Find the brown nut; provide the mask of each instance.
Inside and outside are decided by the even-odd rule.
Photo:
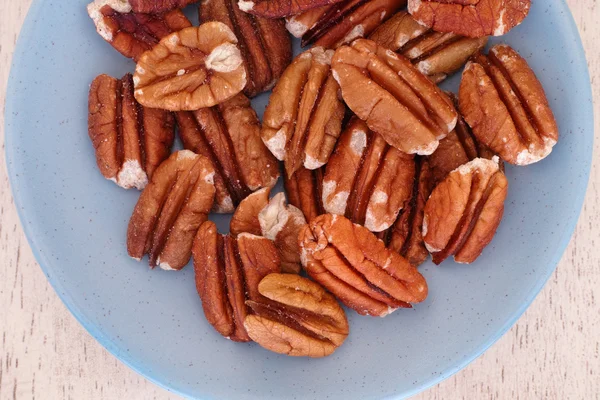
[[[459,263],[472,263],[492,239],[502,218],[508,185],[506,177],[499,167],[497,156],[492,160],[477,158],[461,166],[452,172],[434,189],[425,206],[422,232],[427,249],[431,252],[434,263],[439,264],[449,256],[454,254],[454,260]]]
[[[369,37],[373,41],[409,59],[417,68],[421,72],[426,75],[435,83],[439,83],[458,70],[466,63],[471,56],[484,48],[488,40],[487,36],[480,38],[469,38],[450,33],[436,32],[414,20],[405,10],[397,13],[386,22],[379,26]]]
[[[280,19],[269,19],[245,13],[240,10],[237,4],[237,0],[201,0],[199,14],[201,23],[212,20],[224,23],[233,31],[238,39],[238,45],[245,63],[248,75],[244,91],[247,96],[253,97],[260,93],[271,89],[292,59],[292,50],[290,38],[286,31],[284,21]]]
[[[333,296],[325,291],[320,285],[298,275],[284,274],[271,274],[264,277],[258,286],[259,293],[270,300],[268,304],[252,301],[247,302],[255,313],[246,317],[244,326],[248,334],[256,343],[269,350],[282,354],[293,356],[323,357],[331,354],[344,342],[349,332],[349,327],[347,319],[343,310]]]
[[[345,216],[354,222],[363,225],[372,232],[385,231],[393,224],[404,205],[410,197],[415,177],[414,156],[405,154],[386,143],[382,136],[370,131],[365,122],[353,116],[345,128],[327,165],[322,188],[322,202],[326,212]]]
[[[188,5],[196,2],[198,0],[115,0],[118,2],[124,3],[122,2],[130,3],[131,7],[134,12],[145,13],[160,13],[178,8],[183,8]]]
[[[214,170],[209,160],[188,150],[184,150],[174,153],[158,167],[138,200],[129,223],[127,234],[127,247],[129,255],[139,261],[145,254],[149,254],[150,267],[158,266],[166,270],[180,270],[187,264],[191,256],[192,243],[197,230],[207,217],[214,200]]]
[[[433,187],[431,172],[427,159],[423,157],[417,157],[415,164],[416,167],[414,184],[410,198],[406,202],[403,206],[397,219],[390,229],[378,235],[384,242],[389,249],[396,251],[416,267],[423,263],[427,258],[429,253],[425,246],[421,230],[424,216],[424,207]]]
[[[449,32],[469,37],[481,37],[490,35],[499,36],[506,34],[513,28],[521,23],[529,13],[531,0],[408,0],[408,10],[417,21],[439,32]]]
[[[340,132],[345,109],[338,95],[338,86],[330,72],[330,63],[333,51],[317,47],[313,47],[296,57],[277,82],[265,111],[261,133],[263,141],[277,159],[284,162],[287,176],[291,177],[303,164],[306,169],[317,169],[327,162]]]
[[[88,132],[96,153],[97,164],[104,177],[113,181],[125,189],[134,188],[143,189],[159,164],[169,156],[174,139],[174,120],[171,112],[143,107],[134,100],[132,74],[126,74],[122,79],[118,80],[107,75],[100,75],[94,79],[90,87],[88,109]]]
[[[526,165],[537,162],[549,155],[558,140],[558,128],[542,86],[525,60],[514,50],[506,45],[497,45],[492,48],[487,56],[480,54],[465,68],[459,90],[460,109],[466,122],[470,125],[477,139],[507,162],[517,165]]]
[[[425,279],[410,263],[396,252],[386,248],[384,243],[368,230],[341,216],[326,214],[313,219],[301,232],[299,238],[302,254],[302,263],[310,276],[330,291],[343,303],[362,315],[385,316],[400,307],[410,307],[410,303],[422,302],[427,296],[428,291]]]
[[[213,106],[231,98],[240,92],[246,85],[246,71],[241,53],[237,45],[238,41],[231,29],[221,22],[211,21],[196,27],[190,27],[166,36],[155,46],[140,57],[134,74],[135,96],[140,103],[146,106],[174,111],[191,110]]]
[[[193,112],[178,112],[176,115],[179,131],[184,147],[210,159],[216,170],[215,180],[216,192],[214,211],[220,213],[231,213],[243,198],[255,190],[274,185],[279,176],[279,166],[277,161],[264,145],[260,136],[260,122],[247,97],[240,93],[233,98],[213,107],[200,109]]]
[[[301,167],[290,178],[284,177],[284,184],[289,203],[302,211],[307,221],[310,221],[317,216],[325,213],[322,202],[322,193],[321,195],[324,167],[313,170],[309,170]]]
[[[286,25],[291,34],[302,39],[302,46],[313,44],[327,48],[336,48],[357,38],[367,36],[379,25],[388,18],[397,10],[406,5],[406,0],[345,0],[333,5],[311,10],[301,14],[288,17]]]
[[[160,14],[147,14],[133,11],[130,3],[122,0],[95,0],[87,6],[87,10],[95,25],[99,35],[108,42],[118,51],[126,57],[131,58],[137,61],[144,52],[151,49],[155,45],[164,37],[172,33],[191,26],[190,22],[179,9]]]
[[[238,7],[243,11],[251,14],[269,18],[279,18],[299,14],[306,11],[323,6],[333,4],[342,0],[338,0],[263,0],[238,0]]]
[[[444,138],[454,127],[458,116],[451,102],[443,92],[413,66],[410,61],[369,40],[357,39],[349,46],[343,46],[337,49],[332,60],[333,76],[339,83],[344,100],[350,109],[361,119],[365,121],[371,130],[380,134],[390,144],[404,153],[426,155],[433,153],[439,144],[438,140]]]
[[[230,234],[234,237],[242,233],[247,233],[259,236],[262,236],[262,229],[258,218],[259,214],[269,203],[269,196],[271,188],[267,187],[256,191],[245,198],[240,203],[233,214],[230,223]]]
[[[260,301],[265,300],[259,292],[258,287],[260,280],[272,272],[279,272],[279,259],[273,243],[268,239],[245,233],[241,234],[237,237],[219,234],[215,224],[211,221],[206,221],[200,226],[193,244],[193,250],[196,287],[202,302],[205,315],[209,323],[222,335],[234,341],[251,341],[244,327],[244,321],[250,311],[246,304],[247,300]]]

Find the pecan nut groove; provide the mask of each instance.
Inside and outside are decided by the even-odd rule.
[[[309,170],[301,167],[290,178],[284,177],[284,184],[286,193],[290,204],[301,210],[308,222],[318,216],[326,213],[322,203],[322,184],[324,171],[324,167],[313,170]]]
[[[485,145],[507,162],[517,165],[526,165],[537,162],[549,155],[558,140],[558,127],[541,84],[525,60],[514,50],[506,45],[497,45],[492,48],[487,56],[480,54],[465,68],[459,90],[459,106],[465,120],[472,129],[479,142]]]
[[[174,119],[171,112],[143,107],[134,100],[132,74],[127,74],[119,80],[106,75],[100,75],[94,79],[90,87],[88,106],[88,132],[96,153],[97,164],[104,177],[113,181],[125,189],[134,188],[143,189],[159,164],[169,156],[174,139]]]
[[[188,150],[184,150],[174,153],[158,167],[138,200],[129,223],[127,234],[127,248],[130,256],[140,261],[144,254],[149,254],[149,263],[151,267],[158,266],[166,270],[180,270],[187,264],[191,256],[192,243],[197,230],[207,218],[214,200],[214,170],[209,160]]]
[[[396,252],[386,248],[384,243],[368,230],[341,216],[326,214],[313,219],[301,232],[299,238],[302,251],[302,263],[309,275],[335,295],[341,302],[363,315],[384,316],[401,307],[410,307],[410,303],[422,302],[427,296],[428,291],[426,281],[413,265]]]

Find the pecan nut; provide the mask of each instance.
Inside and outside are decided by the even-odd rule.
[[[238,0],[238,7],[243,11],[251,14],[269,18],[279,18],[299,14],[315,8],[336,3],[342,0],[265,0]]]
[[[313,170],[309,170],[301,167],[290,178],[284,177],[284,184],[289,203],[302,211],[307,221],[310,221],[319,215],[325,213],[322,202],[322,193],[321,195],[324,167]]]
[[[238,45],[245,63],[248,75],[244,91],[247,96],[253,97],[260,93],[271,89],[292,59],[292,50],[290,38],[286,31],[284,21],[280,19],[269,19],[245,13],[240,10],[236,0],[203,0],[200,4],[199,14],[201,23],[209,21],[219,21],[227,25],[235,34],[238,39]]]
[[[422,232],[427,249],[431,252],[434,263],[439,264],[452,254],[454,259],[457,263],[470,263],[474,261],[492,239],[502,218],[508,185],[507,179],[499,167],[498,156],[491,160],[477,158],[461,166],[452,172],[434,189],[425,206]]]
[[[135,96],[138,101],[145,106],[165,109],[173,111],[192,110],[216,105],[238,94],[246,85],[246,71],[241,53],[237,45],[238,41],[231,29],[221,22],[211,21],[200,26],[187,28],[164,37],[159,43],[139,58],[134,75]]]
[[[247,233],[262,237],[262,229],[258,218],[259,214],[269,203],[269,196],[271,188],[262,188],[249,195],[241,201],[232,216],[230,223],[230,234],[236,236],[242,233]]]
[[[301,14],[288,17],[286,25],[291,34],[302,39],[302,46],[313,44],[327,48],[336,48],[353,40],[360,37],[366,37],[397,10],[406,5],[406,0],[345,0],[333,5],[311,10]]]
[[[509,163],[517,165],[526,165],[537,162],[549,155],[558,140],[558,127],[541,84],[525,60],[514,50],[506,45],[497,45],[492,48],[487,56],[480,54],[465,68],[459,90],[459,103],[461,112],[478,140]]]
[[[338,95],[338,86],[330,72],[330,63],[333,51],[317,47],[313,47],[296,57],[280,78],[274,89],[264,114],[261,134],[263,141],[277,159],[284,162],[286,173],[289,178],[303,165],[308,169],[317,169],[327,162],[340,132],[345,109]]]
[[[178,8],[183,8],[188,5],[196,2],[198,0],[115,0],[118,2],[127,2],[131,4],[131,7],[134,12],[143,13],[160,13]]]
[[[334,214],[342,215],[374,232],[380,232],[387,229],[393,224],[406,201],[410,198],[415,175],[414,156],[408,155],[389,145],[380,135],[370,132],[365,122],[353,116],[341,135],[334,152],[327,165],[322,188],[322,202],[326,212]]]
[[[531,0],[408,0],[408,11],[419,22],[439,32],[449,32],[469,37],[498,36],[504,35],[523,21],[530,11]]]
[[[134,187],[140,190],[144,188],[159,164],[169,156],[174,139],[174,120],[171,112],[143,107],[134,100],[132,74],[127,74],[119,80],[106,75],[100,75],[94,79],[90,87],[88,107],[88,132],[96,153],[97,164],[104,177],[113,181],[125,189]]]
[[[129,256],[140,261],[144,254],[149,254],[149,263],[152,268],[157,265],[166,270],[180,270],[187,264],[191,256],[192,245],[197,229],[206,220],[214,200],[215,191],[213,182],[214,170],[209,160],[188,150],[184,150],[174,153],[158,167],[138,200],[129,223],[127,234],[127,247]]]
[[[276,249],[270,240],[247,233],[243,233],[236,237],[218,234],[215,224],[211,221],[206,221],[199,228],[193,244],[193,253],[196,287],[202,302],[205,315],[209,323],[222,335],[234,341],[251,341],[244,327],[244,321],[250,311],[245,301],[264,301],[258,290],[258,286],[261,279],[271,273],[279,272],[279,260]]]
[[[396,252],[386,248],[384,243],[368,230],[341,216],[326,214],[313,219],[301,232],[299,237],[303,266],[311,277],[330,291],[343,303],[363,315],[385,316],[400,307],[410,307],[410,303],[422,302],[427,296],[428,291],[426,281],[413,265]]]
[[[178,112],[176,115],[179,131],[184,147],[210,159],[216,169],[215,182],[217,193],[215,199],[215,211],[221,213],[232,213],[239,202],[252,192],[260,188],[273,186],[279,177],[279,167],[277,161],[264,145],[260,136],[260,122],[247,97],[240,93],[231,99],[209,108],[203,108],[193,112]]]
[[[451,102],[443,92],[413,66],[410,61],[377,44],[371,40],[357,39],[351,45],[338,48],[332,60],[333,75],[340,85],[343,98],[350,109],[361,119],[365,121],[371,130],[380,134],[389,144],[406,153],[425,155],[431,154],[438,146],[438,140],[446,136],[455,126],[457,119],[457,114]]]
[[[320,285],[298,275],[274,273],[266,276],[258,285],[258,292],[271,301],[267,304],[254,301],[247,301],[254,313],[247,316],[244,322],[244,326],[248,334],[256,343],[269,350],[282,354],[293,356],[323,357],[331,354],[344,342],[349,332],[349,326],[345,313],[333,296],[325,291]]]
[[[164,37],[172,33],[191,26],[190,22],[179,9],[160,14],[149,14],[133,11],[130,2],[119,0],[95,0],[87,6],[87,10],[96,27],[98,34],[123,55],[136,61],[145,51],[149,50]]]
[[[426,75],[435,83],[439,83],[458,70],[466,63],[471,56],[484,48],[488,40],[487,36],[480,38],[470,38],[457,35],[453,33],[446,33],[436,32],[414,20],[407,12],[401,11],[377,28],[368,38],[408,59],[417,67],[420,72]]]

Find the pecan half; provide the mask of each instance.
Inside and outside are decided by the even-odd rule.
[[[330,6],[327,6],[312,10],[288,18],[286,25],[288,29],[294,36],[302,38],[302,46],[313,44],[327,48],[335,48],[350,42],[356,38],[368,36],[375,28],[392,15],[396,10],[406,5],[406,0],[345,0]]]
[[[410,307],[410,303],[417,303],[426,299],[428,291],[426,281],[413,265],[396,252],[386,248],[384,243],[368,230],[341,216],[326,214],[313,219],[301,232],[299,238],[302,254],[302,263],[310,276],[330,291],[342,302],[362,315],[385,316],[400,307]]]
[[[506,34],[513,28],[521,23],[529,13],[531,0],[408,0],[408,10],[417,21],[439,32],[450,32],[469,37],[481,37],[490,35],[499,36]]]
[[[259,293],[270,300],[268,304],[251,301],[247,302],[255,313],[246,317],[244,326],[248,334],[256,343],[269,350],[282,354],[293,356],[323,357],[331,354],[344,342],[349,332],[349,327],[347,319],[343,310],[333,296],[325,291],[320,285],[298,275],[284,274],[271,274],[264,277],[258,286]]]
[[[507,179],[499,167],[498,156],[492,160],[477,158],[461,166],[452,172],[434,189],[425,206],[422,232],[427,249],[431,252],[434,263],[439,264],[449,256],[454,254],[454,260],[459,263],[472,263],[492,239],[502,218],[508,185]]]
[[[146,106],[171,110],[171,111],[194,110],[206,107],[211,107],[233,97],[246,86],[246,72],[242,56],[237,45],[238,41],[231,29],[221,22],[211,21],[196,27],[190,27],[166,36],[155,46],[140,57],[134,74],[135,96],[140,103]]]
[[[258,218],[259,214],[269,203],[269,196],[271,188],[263,188],[251,194],[241,201],[232,216],[230,223],[230,234],[236,236],[242,233],[247,233],[259,236],[262,236],[262,229]]]
[[[414,156],[406,154],[387,144],[382,136],[370,131],[365,122],[353,116],[341,136],[327,166],[322,189],[322,202],[326,212],[334,214],[342,215],[374,232],[380,232],[389,228],[394,222],[403,206],[410,197],[415,175]]]
[[[132,11],[131,3],[121,0],[95,0],[87,6],[87,10],[95,25],[99,35],[108,42],[125,57],[132,58],[137,61],[142,54],[158,43],[160,39],[172,33],[191,26],[190,22],[180,10],[175,10],[160,14],[147,14],[136,11]]]
[[[438,140],[446,136],[455,126],[457,119],[457,114],[451,102],[443,92],[413,66],[410,61],[377,44],[371,40],[357,39],[351,45],[338,48],[332,60],[333,75],[340,85],[342,95],[347,105],[358,117],[366,122],[370,129],[380,134],[389,144],[406,153],[425,155],[431,154],[438,146]]]
[[[309,170],[301,167],[290,178],[284,177],[284,184],[286,193],[290,204],[300,209],[308,222],[320,215],[325,213],[322,202],[322,193],[321,195],[324,167],[313,170]]]
[[[193,112],[178,112],[176,115],[179,131],[184,147],[210,159],[216,169],[215,184],[217,191],[214,210],[220,213],[231,213],[243,198],[257,189],[274,185],[279,176],[279,166],[277,161],[264,145],[260,136],[260,122],[247,97],[242,94],[238,95],[213,107],[200,109]]]
[[[129,255],[139,261],[145,254],[149,254],[149,263],[152,268],[157,265],[166,270],[179,270],[187,264],[191,256],[192,243],[197,230],[207,217],[214,200],[215,191],[213,182],[214,170],[209,160],[188,150],[184,150],[174,153],[158,167],[138,200],[129,223],[127,234],[127,247]]]
[[[378,27],[368,38],[380,45],[408,58],[422,73],[426,75],[435,83],[439,83],[461,68],[471,56],[484,48],[488,40],[487,36],[480,38],[469,38],[450,33],[436,32],[417,22],[405,10],[396,14],[386,22]]]
[[[245,63],[248,75],[244,91],[249,97],[253,97],[260,93],[271,89],[292,59],[292,50],[290,38],[286,31],[284,21],[280,19],[269,19],[252,15],[241,11],[237,4],[237,0],[203,0],[200,4],[199,14],[201,23],[212,20],[224,23],[233,31],[238,39],[238,45]]]
[[[160,13],[178,8],[183,8],[188,5],[196,2],[198,0],[115,0],[121,2],[126,2],[130,3],[133,11],[141,13]]]
[[[196,287],[202,302],[205,315],[209,323],[222,335],[234,341],[246,342],[251,340],[244,326],[244,321],[250,311],[245,301],[265,301],[258,289],[259,282],[270,273],[279,272],[279,260],[276,249],[270,240],[254,235],[243,233],[236,237],[218,234],[215,224],[211,221],[206,221],[199,228],[193,244],[193,253]]]
[[[143,189],[159,164],[169,156],[174,139],[174,120],[171,112],[143,107],[134,100],[132,74],[126,74],[122,79],[118,80],[107,75],[100,75],[94,79],[90,87],[88,107],[88,132],[96,153],[96,161],[102,175],[126,189],[132,188]]]
[[[297,56],[283,74],[274,89],[264,114],[261,134],[263,141],[277,159],[284,162],[287,176],[291,177],[303,164],[306,169],[317,169],[327,162],[340,132],[345,109],[338,95],[338,86],[330,72],[330,63],[333,52],[316,46]]]
[[[464,70],[459,91],[459,100],[460,108],[465,120],[471,127],[478,140],[510,164],[525,165],[537,162],[549,155],[558,140],[558,128],[542,86],[525,60],[514,50],[506,45],[497,45],[492,48],[487,56],[480,54]]]
[[[241,10],[248,13],[268,18],[280,18],[298,14],[315,8],[336,3],[342,0],[259,0],[239,0],[238,5]]]

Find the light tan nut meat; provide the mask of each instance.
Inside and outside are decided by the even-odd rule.
[[[179,9],[159,14],[150,14],[133,11],[129,2],[120,0],[95,0],[87,6],[88,13],[96,27],[98,34],[124,56],[137,61],[142,54],[158,43],[160,39],[172,33],[191,26],[190,22]]]
[[[537,162],[549,155],[558,140],[558,128],[542,86],[525,60],[514,50],[506,45],[497,45],[492,48],[487,56],[480,54],[464,70],[459,91],[459,100],[460,110],[479,142],[485,145],[507,162],[517,165],[526,165]]]
[[[333,52],[316,46],[297,56],[283,74],[274,89],[264,114],[261,136],[263,141],[277,159],[284,162],[287,176],[291,177],[299,168],[316,169],[324,165],[328,160],[340,132],[345,109],[338,95],[338,86],[330,72],[330,63]]]
[[[244,91],[247,96],[253,97],[260,93],[271,89],[292,59],[292,50],[290,38],[286,31],[284,21],[280,19],[269,19],[245,13],[240,10],[237,4],[237,0],[201,0],[199,14],[201,23],[213,20],[226,24],[235,34],[238,39],[238,44],[247,69],[247,83]]]
[[[293,174],[291,178],[284,177],[284,184],[289,203],[301,210],[304,215],[306,220],[309,221],[320,215],[325,213],[322,202],[322,184],[324,167],[313,170],[308,170],[302,167]]]
[[[353,116],[345,128],[327,165],[322,188],[322,202],[326,212],[334,214],[342,215],[374,232],[386,231],[393,223],[411,195],[415,174],[414,156],[406,154],[387,144],[382,136],[370,131],[365,122]]]
[[[488,40],[487,36],[480,38],[469,38],[450,33],[436,32],[417,22],[405,11],[400,11],[374,31],[368,38],[381,45],[409,59],[422,73],[426,75],[435,83],[439,83],[458,70],[466,63],[471,56],[484,48]]]
[[[255,313],[247,316],[244,323],[245,328],[251,338],[261,346],[277,353],[293,356],[323,357],[331,354],[344,342],[349,332],[349,327],[345,313],[333,296],[325,291],[320,285],[298,275],[286,274],[270,274],[265,277],[258,286],[259,293],[270,300],[268,304],[252,301],[247,302]]]
[[[506,34],[513,28],[521,23],[529,13],[531,0],[408,0],[408,10],[417,21],[439,32],[449,32],[469,37],[481,37],[490,35],[499,36]]]
[[[239,93],[231,99],[211,108],[203,108],[193,112],[177,112],[176,117],[180,134],[184,147],[210,159],[216,170],[215,180],[216,192],[214,212],[230,213],[247,195],[260,188],[273,186],[279,177],[279,164],[262,142],[260,135],[260,122],[247,97]]]
[[[244,326],[244,321],[250,311],[245,301],[266,301],[258,291],[258,286],[261,279],[271,273],[280,272],[279,261],[276,249],[270,240],[247,233],[243,233],[236,237],[218,234],[215,224],[211,221],[207,221],[200,226],[193,244],[193,250],[196,287],[202,302],[205,315],[209,323],[222,335],[234,341],[239,341],[243,342],[251,340]]]
[[[196,27],[187,28],[164,37],[159,43],[140,57],[134,74],[135,96],[140,103],[146,106],[174,111],[195,110],[206,107],[211,107],[231,98],[243,90],[247,82],[247,75],[242,56],[237,45],[238,41],[231,29],[221,22],[211,21]]]
[[[180,270],[187,264],[191,256],[192,243],[197,230],[207,217],[214,200],[214,170],[209,160],[188,150],[183,150],[174,153],[158,167],[138,200],[129,223],[127,234],[127,247],[129,255],[139,261],[145,254],[149,254],[149,263],[152,268],[157,265],[166,270]]]
[[[257,0],[239,0],[238,5],[241,10],[248,13],[268,18],[276,18],[285,17],[298,14],[315,8],[336,3],[342,0]]]
[[[341,216],[326,214],[313,219],[301,232],[299,238],[302,254],[302,263],[309,275],[335,295],[340,301],[362,315],[385,316],[400,307],[410,307],[410,303],[422,302],[427,296],[428,290],[426,281],[413,265],[396,252],[386,248],[384,243],[368,230]]]
[[[403,152],[411,154],[427,155],[433,153],[439,144],[438,140],[446,136],[456,126],[457,114],[451,102],[443,92],[413,66],[409,60],[369,40],[357,39],[349,46],[343,46],[337,49],[332,60],[333,77],[338,81],[344,99],[349,108],[361,119],[365,121],[371,130],[378,133],[392,146]]]
[[[97,164],[104,177],[113,181],[125,189],[134,188],[143,189],[159,164],[169,156],[174,139],[174,119],[171,112],[143,107],[134,100],[132,74],[126,74],[122,79],[118,80],[107,75],[100,75],[94,79],[90,87],[88,107],[88,132],[96,153]]]
[[[422,232],[427,249],[431,252],[434,263],[439,264],[449,256],[454,255],[454,260],[459,263],[472,263],[492,239],[502,218],[504,209],[504,203],[507,193],[508,183],[504,174],[499,167],[497,156],[492,160],[477,158],[461,166],[452,172],[434,189],[425,206]]]

